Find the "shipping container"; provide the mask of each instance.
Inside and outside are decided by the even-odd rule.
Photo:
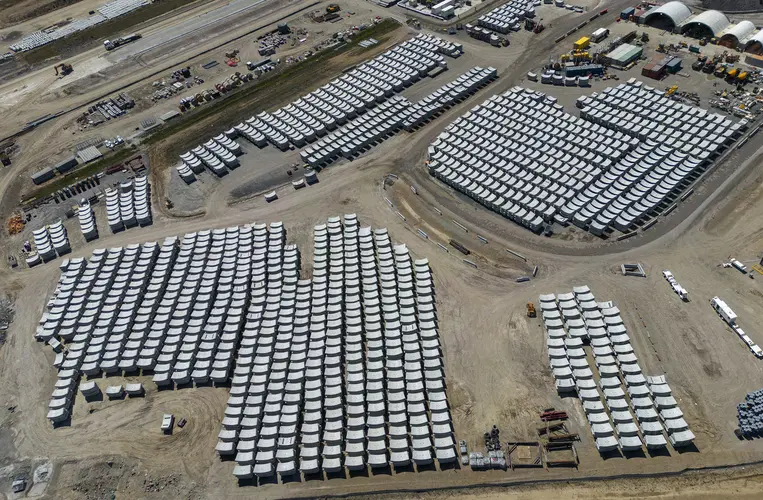
[[[54,170],[51,168],[47,168],[31,175],[32,181],[33,179],[34,184],[39,185],[51,179],[55,176]]]
[[[630,19],[631,16],[635,14],[635,8],[633,7],[629,7],[622,11],[620,15],[621,19],[626,20]]]
[[[590,41],[591,41],[589,37],[582,37],[576,41],[573,46],[575,50],[582,50],[588,48],[590,45]]]
[[[666,63],[666,68],[668,73],[674,74],[679,72],[682,68],[682,61],[679,57],[674,57]]]
[[[62,174],[70,170],[75,167],[78,163],[76,157],[70,157],[60,162],[54,166],[55,170]]]

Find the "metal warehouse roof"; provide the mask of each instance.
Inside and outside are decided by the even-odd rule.
[[[86,163],[94,160],[103,156],[101,152],[94,146],[90,146],[78,152],[77,155],[82,163]]]
[[[741,42],[752,35],[755,31],[755,25],[751,22],[747,20],[744,20],[739,23],[735,25],[729,27],[722,36],[722,38],[730,37],[732,36],[736,38],[737,43]]]
[[[691,12],[685,4],[679,1],[672,1],[649,11],[645,16],[644,21],[647,22],[654,16],[666,16],[670,18],[676,26],[683,22],[691,16]]]
[[[709,10],[701,13],[683,25],[682,32],[687,31],[692,25],[702,25],[708,28],[716,36],[727,27],[728,27],[730,23],[727,17],[721,12],[714,10]]]

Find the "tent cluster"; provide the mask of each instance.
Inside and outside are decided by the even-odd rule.
[[[369,111],[361,117],[350,122],[303,150],[300,155],[303,162],[313,167],[329,164],[341,157],[349,159],[378,142],[382,141],[388,136],[398,130],[402,124],[404,110],[410,105],[409,101],[401,96],[394,96]]]
[[[342,157],[349,159],[379,142],[395,132],[402,126],[411,131],[457,101],[465,98],[497,76],[496,69],[474,68],[454,81],[445,85],[416,104],[412,104],[402,96],[396,96],[378,106],[359,118],[350,122],[338,130],[321,139],[315,144],[304,149],[300,154],[303,162],[313,167],[325,166]]]
[[[262,112],[225,132],[229,142],[241,135],[261,149],[270,143],[282,151],[295,147],[303,147],[322,138],[320,143],[315,146],[322,150],[327,146],[333,148],[347,130],[335,130],[340,126],[362,115],[427,75],[434,69],[448,67],[443,55],[458,57],[462,52],[461,46],[429,35],[421,34],[392,48],[290,104],[272,113]],[[213,153],[200,162],[194,161],[194,156],[200,156],[195,150],[180,157],[183,162],[177,169],[186,182],[192,182],[191,171],[199,173],[202,161],[218,175],[223,175],[225,162],[223,158]],[[398,120],[395,115],[391,123],[386,121],[373,127],[372,120],[364,117],[357,123],[350,123],[353,130],[368,128],[368,137],[383,137],[393,129]],[[399,98],[375,114],[383,114],[394,106],[409,102]],[[352,150],[352,143],[358,142],[355,137],[349,144]]]
[[[639,451],[644,443],[648,449],[660,449],[668,445],[663,431],[667,431],[671,445],[677,447],[689,445],[694,438],[663,377],[644,377],[619,311],[611,302],[597,302],[587,286],[578,286],[570,293],[540,295],[539,300],[542,317],[547,334],[548,355],[557,390],[561,393],[576,392],[582,404],[598,449],[602,453],[618,450]],[[589,344],[595,363],[595,368],[589,363],[585,348]]]
[[[392,246],[386,229],[374,230],[360,226],[354,213],[315,227],[314,236],[315,251],[312,280],[299,280],[298,271],[281,265],[280,239],[270,240],[267,267],[262,268],[261,294],[250,302],[229,399],[217,445],[218,454],[236,457],[234,475],[240,479],[272,476],[349,470],[432,463],[435,458],[442,463],[456,460],[449,408],[446,396],[431,274],[427,259],[412,260],[405,245]]]
[[[242,478],[349,469],[453,462],[456,456],[439,339],[431,271],[427,259],[413,260],[404,245],[393,246],[386,230],[360,227],[354,213],[315,227],[313,280],[300,280],[300,256],[296,246],[287,244],[283,223],[257,224],[203,231],[167,238],[164,242],[96,250],[89,259],[75,258],[63,261],[59,283],[40,320],[35,337],[53,347],[58,378],[47,416],[54,424],[69,419],[73,395],[81,376],[114,375],[151,371],[158,386],[230,381],[231,389],[216,452],[236,458],[235,476]],[[100,391],[86,382],[79,389],[88,396]]]
[[[498,33],[507,34],[512,31],[519,31],[521,28],[520,21],[525,18],[531,18],[535,16],[535,8],[532,1],[522,0],[510,0],[510,1],[486,13],[478,18],[478,25]]]
[[[151,224],[152,218],[150,204],[149,184],[146,176],[139,176],[134,179],[119,183],[117,189],[109,188],[105,190],[107,220],[113,233],[139,225],[143,226]]]
[[[83,235],[87,242],[98,238],[98,231],[94,214],[90,202],[86,199],[82,199],[79,204],[77,213],[80,226]]]
[[[204,165],[219,177],[227,175],[229,169],[233,169],[239,166],[239,161],[237,157],[243,153],[241,146],[225,134],[220,134],[202,145],[198,146],[190,151],[180,155],[182,162],[180,166],[176,167],[180,176],[187,184],[195,181],[195,175],[204,172]]]
[[[404,112],[403,127],[408,131],[414,130],[446,109],[468,97],[482,87],[486,85],[497,77],[497,70],[491,67],[485,68],[475,67],[460,76],[455,80],[443,86],[417,103],[411,104]]]
[[[552,223],[558,210],[621,157],[627,146],[623,141],[628,137],[605,130],[590,130],[584,121],[565,113],[560,106],[537,92],[514,88],[504,94],[495,96],[456,120],[429,148],[429,170],[433,175],[490,208],[534,231],[539,231],[547,224]]]
[[[67,232],[61,219],[52,224],[33,231],[33,238],[35,250],[26,259],[27,264],[32,267],[42,262],[46,262],[67,253],[71,250]]]
[[[554,98],[535,91],[516,87],[502,95],[494,97],[456,120],[429,148],[429,173],[495,211],[534,231],[554,222],[566,224],[570,221],[598,236],[614,228],[624,232],[677,195],[748,127],[745,120],[734,122],[718,114],[672,101],[661,92],[632,80],[624,84],[578,99],[581,119],[567,114]]]

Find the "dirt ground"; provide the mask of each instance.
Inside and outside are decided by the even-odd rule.
[[[644,498],[758,498],[762,474],[755,462],[763,461],[763,441],[738,441],[734,435],[736,406],[747,392],[763,387],[763,366],[709,307],[708,299],[719,294],[739,314],[739,322],[752,339],[763,344],[761,277],[754,280],[718,265],[731,255],[744,262],[758,262],[763,228],[763,166],[760,139],[749,142],[725,173],[708,180],[686,206],[652,234],[622,246],[585,246],[537,239],[526,231],[443,188],[427,175],[422,161],[428,144],[451,120],[489,96],[515,85],[553,46],[554,33],[580,21],[561,18],[538,39],[522,32],[507,50],[493,49],[482,43],[463,38],[466,54],[431,86],[440,86],[473,65],[502,64],[501,79],[417,132],[399,134],[358,160],[335,165],[319,173],[320,183],[295,192],[289,185],[278,188],[279,200],[267,205],[259,196],[236,199],[234,189],[282,165],[288,158],[273,158],[270,166],[244,168],[195,197],[205,206],[192,217],[166,214],[158,202],[167,192],[154,193],[154,225],[112,235],[105,228],[97,242],[73,241],[73,256],[87,256],[95,248],[147,241],[201,229],[260,221],[284,221],[289,240],[298,244],[306,262],[311,259],[311,228],[330,216],[356,212],[362,224],[388,228],[393,241],[406,243],[415,257],[429,257],[437,293],[438,319],[456,438],[466,440],[471,449],[478,449],[483,432],[496,424],[507,441],[532,439],[539,409],[550,406],[570,412],[570,428],[581,435],[579,468],[476,472],[464,469],[398,473],[239,488],[231,473],[234,464],[216,458],[214,448],[228,390],[212,387],[159,391],[145,377],[146,398],[90,403],[78,397],[70,427],[53,429],[44,416],[55,378],[51,350],[35,342],[33,334],[46,300],[58,278],[57,261],[24,271],[0,270],[0,291],[15,295],[16,315],[0,357],[0,492],[7,492],[14,475],[50,460],[54,472],[43,487],[50,498],[225,498],[252,496],[271,498],[353,495],[380,498],[385,490],[400,498]],[[525,304],[542,293],[567,291],[579,284],[588,284],[598,300],[613,300],[619,307],[643,369],[648,374],[665,374],[696,438],[695,450],[658,456],[604,459],[597,453],[577,398],[559,398],[553,387],[540,320],[525,317]],[[43,161],[51,143],[63,141],[59,129],[43,127],[23,139],[30,163]],[[163,437],[157,428],[162,413],[188,418],[187,427]],[[477,270],[464,263],[460,254],[439,249],[452,237],[470,247]],[[10,180],[24,169],[16,164],[0,176],[0,189],[4,202],[17,197]],[[682,303],[661,277],[661,270],[669,268],[693,299]],[[618,267],[623,262],[640,262],[647,271],[647,278],[622,277]],[[538,265],[538,276],[526,284],[513,281]],[[384,190],[381,181],[388,172],[400,177]],[[526,263],[506,252],[507,247],[527,257]],[[124,383],[125,379],[111,377],[98,384]],[[424,240],[415,230],[422,229],[431,237]],[[601,480],[625,475],[644,477]],[[623,2],[608,5],[614,13]],[[453,220],[469,228],[465,233]]]

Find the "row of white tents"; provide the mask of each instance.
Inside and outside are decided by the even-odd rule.
[[[552,222],[559,208],[620,159],[629,146],[625,134],[608,130],[603,127],[588,127],[585,121],[567,114],[553,99],[541,93],[515,87],[504,94],[494,96],[457,119],[433,142],[428,151],[430,173],[488,207],[535,231]]]
[[[34,250],[26,259],[28,266],[32,267],[42,262],[46,262],[67,253],[71,250],[67,232],[61,219],[48,226],[42,227],[33,231]]]
[[[531,18],[535,16],[535,6],[533,1],[523,0],[510,0],[510,1],[486,13],[478,18],[477,24],[482,27],[501,34],[507,34],[513,31],[519,31],[521,27],[520,21],[526,18]]]
[[[320,88],[274,112],[262,112],[237,125],[214,139],[222,147],[222,151],[212,151],[206,144],[180,156],[183,163],[176,168],[181,177],[190,184],[205,165],[218,176],[226,174],[225,167],[234,168],[239,164],[235,156],[241,153],[230,144],[241,147],[233,140],[241,136],[260,148],[271,144],[283,151],[296,147],[302,147],[324,138],[335,137],[327,134],[383,103],[400,91],[418,81],[437,68],[446,68],[447,64],[443,56],[458,57],[463,51],[461,45],[421,33],[416,36],[388,50],[371,60],[358,66]],[[370,120],[366,119],[352,125],[354,129],[368,127]],[[384,126],[376,126],[377,130],[383,135]],[[223,136],[231,142],[226,144],[222,140]]]
[[[78,219],[82,233],[87,242],[98,238],[98,231],[94,214],[91,206],[89,200],[85,199],[81,199],[77,212]]]
[[[639,451],[644,443],[648,449],[658,449],[666,447],[665,430],[672,446],[677,448],[691,444],[694,438],[669,388],[657,378],[644,376],[618,309],[612,302],[597,302],[587,286],[578,286],[571,293],[545,294],[539,297],[541,314],[547,334],[549,363],[555,378],[557,390],[561,393],[576,392],[581,402],[599,451],[605,453],[619,449],[626,452]],[[595,368],[588,362],[588,348],[595,361]]]
[[[744,120],[734,122],[720,115],[672,101],[661,93],[632,79],[627,83],[578,100],[581,118],[567,114],[551,95],[517,87],[478,106],[459,118],[441,134],[429,148],[429,168],[431,174],[489,208],[534,231],[539,231],[555,222],[563,224],[571,222],[599,236],[613,229],[626,232],[650,215],[660,211],[709,165],[721,152],[741,136],[748,123]]]
[[[195,175],[203,172],[205,166],[219,177],[227,175],[229,169],[234,169],[240,165],[238,157],[243,153],[241,146],[226,134],[220,134],[202,145],[198,146],[190,151],[180,155],[182,163],[176,168],[181,178],[187,183],[193,182]]]
[[[342,157],[348,159],[371,147],[402,127],[412,130],[454,103],[467,97],[496,77],[498,72],[493,68],[474,68],[415,104],[401,96],[396,96],[374,108],[364,115],[352,121],[303,150],[300,155],[303,162],[314,167],[325,166]]]
[[[316,226],[314,234],[315,251],[312,280],[299,280],[296,271],[273,274],[278,253],[268,252],[268,273],[264,285],[265,296],[281,299],[270,308],[266,301],[252,301],[217,447],[218,454],[236,457],[235,476],[241,479],[316,473],[383,467],[455,461],[456,457],[438,336],[431,273],[426,259],[413,261],[404,245],[393,246],[386,231],[360,227],[355,214],[330,218],[327,224]]]
[[[152,217],[150,203],[149,179],[145,176],[138,176],[133,179],[119,183],[118,188],[109,188],[105,190],[107,219],[112,232],[117,232],[138,225],[144,226],[152,223]]]
[[[393,246],[386,231],[360,227],[354,213],[316,227],[312,280],[300,280],[300,257],[296,246],[287,244],[282,223],[248,225],[193,233],[156,243],[97,250],[89,257],[64,260],[59,283],[41,318],[35,337],[53,347],[58,377],[47,417],[56,424],[70,417],[73,395],[81,376],[127,374],[150,370],[157,385],[230,382],[231,390],[217,446],[218,454],[234,456],[238,463],[233,474],[240,478],[352,469],[452,462],[456,457],[439,340],[431,272],[426,259],[413,260],[404,245]],[[91,396],[98,389],[83,383],[82,390]]]
[[[404,112],[403,128],[411,132],[444,110],[474,93],[480,88],[486,85],[497,77],[497,70],[491,67],[485,68],[475,67],[460,76],[419,101],[410,105]]]

